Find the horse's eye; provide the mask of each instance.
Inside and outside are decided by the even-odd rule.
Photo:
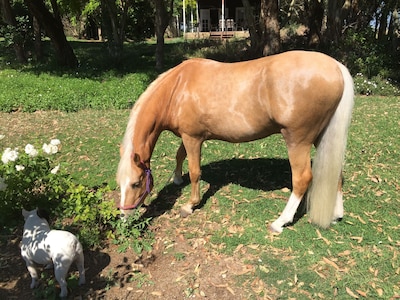
[[[136,182],[132,184],[131,185],[132,189],[139,188],[140,186],[140,182]]]

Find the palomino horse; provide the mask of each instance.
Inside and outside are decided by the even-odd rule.
[[[200,203],[200,160],[202,144],[205,140],[214,139],[236,143],[252,141],[278,133],[282,134],[286,143],[292,172],[292,193],[280,217],[270,225],[272,231],[281,232],[285,224],[292,222],[295,212],[306,191],[309,216],[312,222],[324,228],[328,227],[332,221],[343,216],[343,208],[341,178],[348,130],[354,101],[353,80],[347,69],[337,61],[321,53],[300,51],[293,51],[250,61],[231,63],[222,63],[204,59],[190,59],[159,76],[140,97],[132,109],[121,149],[121,156],[117,173],[117,181],[121,189],[120,210],[123,215],[142,203],[153,187],[150,166],[152,153],[161,132],[167,129],[183,139],[176,155],[176,164],[174,183],[182,183],[182,163],[187,155],[191,188],[190,200],[181,209],[181,215],[185,217],[193,212],[193,208]],[[312,145],[316,145],[317,151],[311,168],[310,154]]]

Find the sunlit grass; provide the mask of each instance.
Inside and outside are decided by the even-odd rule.
[[[285,144],[279,135],[251,143],[235,144],[213,141],[206,142],[203,147],[201,188],[203,199],[200,209],[187,219],[171,218],[171,225],[184,223],[188,230],[184,234],[189,239],[204,238],[210,248],[224,254],[243,258],[256,269],[255,276],[242,275],[240,284],[254,293],[254,299],[265,297],[288,299],[346,299],[358,297],[389,299],[400,294],[400,265],[399,261],[400,231],[399,193],[400,105],[398,97],[357,97],[346,156],[344,194],[345,204],[345,219],[326,231],[309,224],[306,215],[279,236],[271,236],[268,232],[268,225],[279,216],[290,194],[290,172]],[[144,44],[129,50],[141,53],[136,64],[134,59],[125,61],[125,67],[118,72],[104,62],[96,67],[93,63],[95,59],[87,56],[90,44],[79,46],[81,70],[67,74],[37,67],[5,68],[0,71],[1,90],[0,95],[1,110],[15,113],[0,113],[0,134],[5,136],[0,142],[0,149],[7,147],[24,147],[26,143],[34,143],[38,146],[52,138],[58,138],[63,142],[59,159],[75,181],[91,187],[107,184],[116,189],[115,174],[119,158],[119,147],[129,115],[128,109],[156,74],[148,65],[152,64],[153,46]],[[151,162],[155,183],[154,190],[146,204],[166,207],[165,213],[172,216],[178,213],[179,207],[189,199],[190,191],[185,163],[185,184],[178,188],[169,183],[175,163],[175,153],[181,141],[172,134],[165,131],[158,141]],[[169,63],[173,65],[184,57],[174,56]],[[182,54],[192,46],[184,43]],[[20,111],[37,111],[34,113],[24,113]]]
[[[202,164],[203,175],[201,188],[204,202],[199,211],[185,221],[188,227],[187,238],[198,238],[200,233],[189,228],[202,228],[201,234],[210,237],[210,243],[220,251],[229,255],[236,255],[246,249],[245,256],[256,268],[256,275],[262,281],[250,285],[255,280],[243,277],[243,282],[259,296],[266,295],[270,292],[283,298],[294,297],[300,299],[330,298],[347,299],[351,293],[361,296],[365,293],[367,297],[387,299],[399,294],[400,263],[398,258],[400,245],[399,234],[399,162],[400,136],[398,112],[400,107],[397,98],[359,97],[356,102],[349,138],[345,172],[345,219],[327,230],[320,229],[308,223],[306,215],[276,238],[269,235],[267,227],[281,212],[290,193],[290,175],[285,144],[279,135],[255,142],[242,144],[232,144],[215,141],[206,142],[203,149]],[[5,138],[0,141],[0,146],[23,146],[28,142],[58,138],[62,141],[61,158],[76,181],[92,186],[108,183],[115,189],[115,173],[119,158],[118,149],[129,115],[129,110],[87,110],[73,113],[50,112],[1,114],[0,123]],[[152,159],[152,166],[155,183],[154,192],[146,202],[159,205],[172,198],[173,206],[165,212],[173,215],[188,200],[190,191],[187,178],[184,186],[178,189],[171,186],[168,181],[174,168],[175,156],[180,140],[170,133],[164,132],[158,141]],[[213,226],[208,227],[197,222],[204,220],[203,215]],[[187,162],[183,168],[187,173]],[[172,222],[182,222],[174,218]]]

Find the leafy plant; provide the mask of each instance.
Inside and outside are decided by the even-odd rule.
[[[105,194],[111,190],[108,186],[97,188],[89,188],[81,184],[75,184],[60,163],[56,165],[53,161],[53,157],[59,150],[60,143],[59,139],[52,139],[49,144],[44,143],[41,150],[30,144],[26,145],[23,151],[18,148],[6,148],[2,153],[0,169],[0,197],[4,200],[0,202],[0,209],[3,215],[0,225],[12,227],[11,223],[21,219],[20,215],[22,207],[29,209],[36,207],[45,208],[57,217],[54,227],[62,229],[67,229],[76,233],[84,246],[91,247],[99,245],[111,235],[115,243],[120,244],[121,251],[131,248],[140,255],[143,249],[150,250],[152,242],[151,237],[146,232],[150,219],[140,220],[140,213],[136,210],[134,215],[125,222],[118,217],[119,213],[113,202],[104,200]]]
[[[346,64],[353,74],[358,73],[362,73],[369,79],[378,75],[388,75],[390,66],[390,57],[385,50],[385,45],[376,41],[372,28],[367,28],[361,31],[348,30],[344,36],[343,42],[340,50],[346,53],[344,59]]]
[[[138,254],[141,254],[143,250],[150,251],[153,242],[153,238],[151,233],[145,231],[150,222],[151,218],[147,218],[141,221],[141,214],[139,210],[135,210],[125,219],[119,219],[112,222],[111,223],[114,230],[113,239],[113,243],[119,245],[118,252],[125,252],[129,249],[131,249]]]
[[[53,209],[57,207],[60,199],[64,196],[65,192],[69,183],[69,177],[60,165],[56,165],[52,160],[52,156],[58,152],[60,141],[55,139],[48,144],[43,144],[42,149],[36,149],[32,144],[27,144],[22,152],[19,148],[6,148],[2,154],[0,168],[0,196],[2,200],[0,203],[0,209],[3,213],[3,217],[0,222],[2,226],[11,222],[21,213],[21,208],[31,209],[38,206]]]
[[[361,73],[357,73],[354,77],[354,82],[357,93],[368,96],[372,95],[391,96],[400,96],[400,91],[399,84],[395,81],[388,78],[387,79],[381,76],[375,76],[369,79]]]

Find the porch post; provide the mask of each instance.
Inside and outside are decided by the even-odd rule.
[[[186,28],[186,13],[185,0],[183,0],[183,34],[185,38]]]
[[[199,32],[203,29],[199,27],[202,26],[200,20],[200,16],[199,9],[198,0],[196,0],[196,12],[197,28],[197,32]]]
[[[221,29],[223,33],[225,30],[225,9],[224,0],[222,0],[222,8],[221,6],[222,12],[222,27]]]

